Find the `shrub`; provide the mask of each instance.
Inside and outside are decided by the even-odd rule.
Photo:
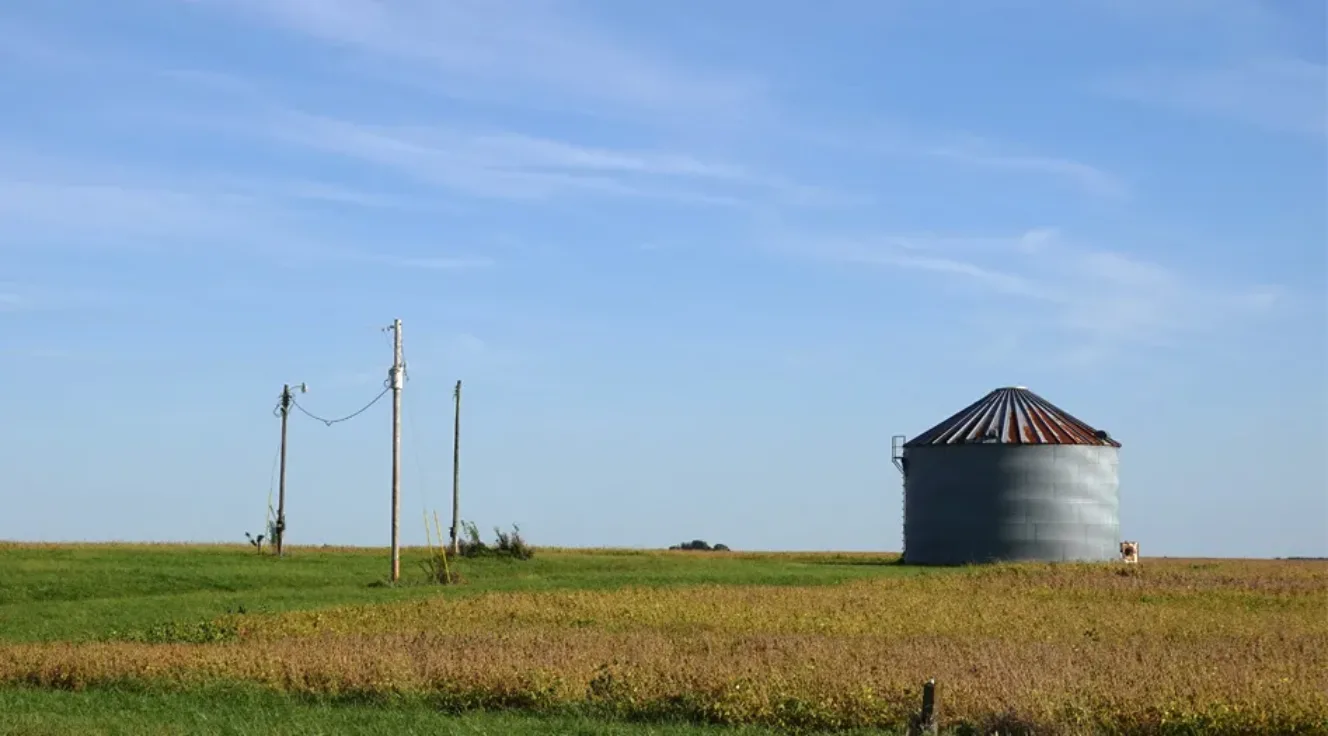
[[[520,534],[519,527],[514,524],[512,532],[506,533],[495,527],[495,531],[497,538],[497,546],[496,551],[501,555],[507,555],[520,560],[528,560],[534,556],[534,548],[527,544]]]
[[[726,545],[718,543],[712,546],[704,540],[698,539],[669,547],[670,550],[675,551],[685,550],[692,551],[717,551],[719,552],[730,551],[730,548]]]
[[[485,557],[505,557],[518,560],[529,560],[535,555],[535,548],[527,543],[520,533],[519,527],[514,524],[511,532],[505,532],[495,526],[496,541],[494,546],[487,545],[480,537],[477,526],[472,522],[461,521],[463,538],[459,540],[458,549],[460,556],[468,558]]]
[[[452,585],[464,583],[464,579],[450,561],[448,550],[441,548],[430,548],[427,559],[421,564],[430,582],[446,585]]]
[[[461,520],[462,537],[458,543],[458,550],[461,557],[476,557],[485,556],[490,553],[489,547],[481,540],[476,523]]]

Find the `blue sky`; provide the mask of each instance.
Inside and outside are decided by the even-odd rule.
[[[422,543],[421,510],[449,508],[451,383],[464,379],[463,516],[486,528],[518,522],[535,544],[661,546],[697,537],[749,549],[900,549],[901,484],[889,456],[891,434],[917,434],[997,386],[1022,384],[1122,440],[1122,533],[1155,555],[1328,555],[1328,383],[1325,9],[1323,3],[1202,0],[703,2],[259,0],[15,0],[0,13],[0,467],[4,468],[0,539],[238,540],[261,527],[279,429],[271,411],[282,382],[309,382],[303,405],[326,416],[350,413],[378,393],[392,354],[382,326],[401,317],[411,378],[405,394],[403,537]],[[390,412],[386,402],[334,428],[293,416],[288,484],[292,543],[386,544],[389,530]]]

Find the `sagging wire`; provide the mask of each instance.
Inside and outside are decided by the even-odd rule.
[[[314,414],[301,405],[293,398],[290,400],[292,405],[307,416],[321,422],[330,427],[335,424],[347,421],[356,417],[363,413],[373,406],[391,391],[390,381],[385,381],[385,386],[382,392],[362,408],[344,417],[333,419],[328,419]],[[280,416],[280,407],[277,408],[278,416]]]
[[[291,404],[307,416],[323,423],[328,426],[347,421],[356,417],[363,413],[373,406],[392,390],[392,381],[390,377],[383,382],[384,387],[382,391],[367,404],[360,409],[344,417],[329,419],[314,414],[298,403],[292,395]],[[409,382],[410,378],[404,348],[402,354],[402,365],[401,365],[403,384]],[[275,416],[280,416],[282,409],[280,402],[274,411]]]

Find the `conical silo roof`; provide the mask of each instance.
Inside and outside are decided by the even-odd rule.
[[[995,389],[982,398],[904,444],[904,447],[971,444],[1064,445],[1122,446],[1104,431],[1099,431],[1022,386]]]

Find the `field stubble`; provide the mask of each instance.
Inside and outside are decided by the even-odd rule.
[[[211,622],[228,640],[211,644],[123,642],[19,644],[0,646],[0,681],[72,689],[109,684],[184,689],[219,682],[253,683],[281,691],[357,699],[428,698],[445,708],[519,707],[540,710],[578,708],[636,718],[677,717],[723,723],[762,723],[787,728],[902,727],[917,707],[919,683],[932,676],[940,683],[942,723],[961,729],[1144,733],[1328,733],[1328,564],[1305,562],[1207,562],[1151,561],[1137,567],[1009,565],[922,576],[894,576],[819,587],[721,586],[487,594],[269,615],[231,615]]]

